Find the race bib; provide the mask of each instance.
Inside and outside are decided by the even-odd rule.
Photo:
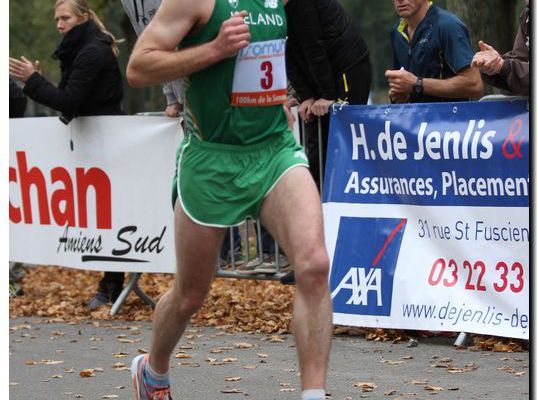
[[[232,93],[232,106],[237,107],[251,107],[270,106],[285,103],[287,94],[287,80],[285,62],[285,39],[274,40],[251,43],[248,47],[244,48],[237,54],[234,75]]]

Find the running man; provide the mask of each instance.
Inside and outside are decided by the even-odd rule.
[[[185,138],[178,151],[174,190],[175,234],[177,272],[173,287],[160,299],[155,310],[150,354],[133,359],[132,370],[137,400],[171,399],[168,372],[171,355],[192,315],[201,307],[210,287],[226,227],[238,225],[248,217],[259,218],[285,251],[295,268],[296,287],[292,325],[298,352],[303,400],[321,400],[325,398],[325,387],[332,329],[332,312],[328,283],[329,262],[324,242],[321,203],[302,148],[295,143],[283,109],[287,90],[284,55],[285,51],[286,23],[282,0],[164,0],[153,20],[140,37],[133,51],[127,70],[128,81],[134,86],[153,85],[182,78],[185,85]]]

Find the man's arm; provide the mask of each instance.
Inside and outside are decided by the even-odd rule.
[[[481,96],[483,91],[483,86],[480,74],[477,68],[466,67],[455,76],[447,79],[443,79],[423,78],[423,91],[424,95],[447,98],[477,98]],[[386,71],[385,75],[389,81],[390,92],[394,99],[404,97],[413,93],[413,86],[417,81],[417,76],[410,72],[402,70],[392,70]]]
[[[152,21],[142,33],[133,50],[127,68],[127,79],[132,86],[138,87],[158,84],[184,77],[201,70],[222,60],[233,56],[242,48],[248,45],[250,41],[250,32],[243,18],[248,14],[243,11],[226,20],[221,26],[217,37],[208,43],[183,49],[177,50],[177,46],[192,29],[207,22],[214,6],[214,0],[164,0]]]
[[[423,79],[423,91],[425,95],[437,97],[452,98],[468,98],[475,99],[481,97],[483,93],[483,85],[479,70],[476,68],[466,67],[455,76],[447,79],[431,79],[427,78]]]

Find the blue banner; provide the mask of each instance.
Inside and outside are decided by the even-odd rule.
[[[528,138],[529,124],[527,101],[520,100],[511,102],[484,102],[416,104],[381,106],[346,106],[341,109],[337,106],[331,117],[330,131],[323,198],[323,202],[429,205],[520,207],[529,206],[529,145]]]

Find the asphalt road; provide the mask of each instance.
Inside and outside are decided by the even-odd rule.
[[[451,344],[454,339],[438,338],[420,339],[418,347],[407,347],[407,342],[394,344],[369,341],[362,338],[345,336],[333,338],[327,390],[331,399],[343,400],[358,399],[467,399],[510,400],[529,399],[529,353],[497,353],[455,349]],[[49,323],[31,319],[10,319],[9,399],[14,400],[112,399],[134,399],[128,368],[133,357],[150,346],[150,324],[126,322],[83,322],[79,324]],[[289,336],[272,337],[258,334],[229,334],[214,328],[190,326],[177,348],[171,361],[172,392],[174,400],[191,399],[230,399],[283,400],[300,398],[300,386],[293,338]]]

